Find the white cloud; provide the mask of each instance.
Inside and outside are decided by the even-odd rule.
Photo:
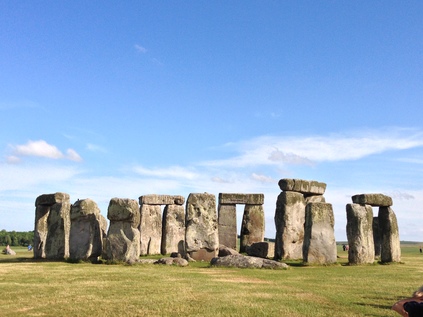
[[[93,152],[97,152],[106,153],[107,151],[104,147],[94,144],[89,143],[86,145],[86,149]]]
[[[194,179],[198,177],[198,174],[190,169],[185,168],[178,166],[171,166],[166,168],[150,169],[145,168],[141,166],[137,166],[132,169],[137,173],[137,174],[145,176],[153,176],[163,178],[177,178],[190,179]]]
[[[53,159],[67,159],[75,161],[82,161],[82,159],[76,151],[72,149],[68,149],[66,157],[56,146],[50,144],[43,140],[34,141],[30,140],[26,144],[20,145],[10,145],[13,150],[13,154],[7,158],[7,161],[11,163],[15,163],[19,161],[21,156],[32,156],[48,158]]]
[[[252,179],[253,179],[263,183],[272,183],[276,184],[277,182],[276,180],[271,177],[254,173],[251,175]]]
[[[68,149],[67,151],[67,155],[66,157],[70,160],[78,162],[82,161],[82,159],[80,155],[74,150],[72,149]]]
[[[395,129],[387,131],[369,131],[358,133],[351,135],[335,134],[327,136],[307,136],[303,137],[281,136],[263,136],[240,142],[227,145],[226,146],[241,154],[227,159],[202,162],[200,165],[205,166],[240,168],[248,166],[292,164],[312,165],[312,162],[330,162],[352,160],[360,159],[367,156],[393,150],[401,150],[419,147],[423,146],[423,133],[419,131]]]
[[[142,53],[146,53],[147,51],[147,49],[140,45],[136,44],[134,45],[136,46],[134,46],[138,52]]]

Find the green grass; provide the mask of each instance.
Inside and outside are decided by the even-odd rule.
[[[32,253],[23,248],[12,248],[18,252],[16,256],[0,255],[0,316],[7,316],[279,316],[397,316],[390,308],[395,301],[408,296],[422,284],[423,258],[416,245],[402,245],[402,264],[353,266],[347,266],[347,253],[338,247],[339,264],[330,266],[304,266],[294,263],[289,270],[231,269],[209,267],[208,263],[193,263],[188,267],[174,267],[154,265],[115,265],[37,261],[32,260]]]

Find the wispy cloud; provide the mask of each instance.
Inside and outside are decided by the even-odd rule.
[[[20,145],[10,145],[13,151],[13,155],[9,156],[7,159],[8,162],[15,163],[19,161],[20,157],[27,156],[33,156],[46,158],[53,159],[66,159],[78,162],[82,160],[81,156],[73,149],[67,149],[66,155],[61,152],[56,146],[50,144],[43,140],[34,141],[30,140],[26,144]]]
[[[97,152],[106,153],[107,151],[104,147],[94,144],[89,143],[86,145],[86,149],[93,152]]]
[[[263,136],[240,142],[227,145],[240,154],[227,159],[202,162],[200,165],[207,166],[225,166],[233,168],[242,168],[248,166],[294,164],[310,165],[320,162],[330,162],[352,160],[360,159],[364,157],[388,151],[402,150],[419,147],[423,146],[423,133],[419,131],[395,129],[387,131],[369,131],[361,133],[356,133],[352,135],[339,134],[335,134],[327,136],[305,136],[301,137],[283,136]]]
[[[147,51],[147,49],[142,46],[138,44],[135,44],[134,46],[137,51],[141,53],[146,53]]]
[[[133,169],[137,174],[145,176],[152,176],[162,178],[169,178],[167,177],[173,178],[194,179],[198,177],[198,174],[194,171],[190,169],[178,166],[173,166],[165,168],[149,169],[145,168],[141,166],[135,166]]]

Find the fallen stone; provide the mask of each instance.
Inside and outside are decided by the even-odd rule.
[[[353,203],[358,204],[364,205],[365,204],[373,206],[386,207],[392,206],[393,204],[392,198],[386,195],[377,193],[372,193],[374,194],[360,194],[352,196],[352,199]]]
[[[184,267],[189,265],[189,262],[186,260],[182,258],[178,258],[169,257],[165,258],[162,258],[156,261],[154,264],[158,264],[173,265]]]
[[[255,257],[240,255],[227,255],[229,256],[213,258],[210,263],[212,266],[223,267],[251,268],[276,269],[287,269],[289,266],[286,264],[281,262]]]
[[[324,183],[310,180],[294,179],[282,179],[277,183],[282,191],[292,191],[302,193],[304,194],[323,195],[326,189],[326,184]]]
[[[221,257],[229,255],[239,255],[239,252],[234,249],[221,244],[219,247],[219,251],[218,256]]]
[[[274,258],[274,254],[275,250],[274,243],[268,242],[257,242],[252,244],[246,248],[246,253],[250,256],[258,257],[263,258]]]

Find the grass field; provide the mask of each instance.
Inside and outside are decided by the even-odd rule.
[[[419,245],[402,245],[402,264],[347,266],[347,253],[338,245],[339,265],[305,267],[293,262],[288,270],[231,269],[209,267],[208,263],[192,263],[187,267],[174,267],[154,265],[116,265],[57,262],[37,262],[32,259],[32,253],[23,248],[12,248],[18,252],[16,256],[0,255],[0,316],[294,316],[397,316],[390,308],[395,301],[408,296],[423,283],[423,256],[419,252]]]

